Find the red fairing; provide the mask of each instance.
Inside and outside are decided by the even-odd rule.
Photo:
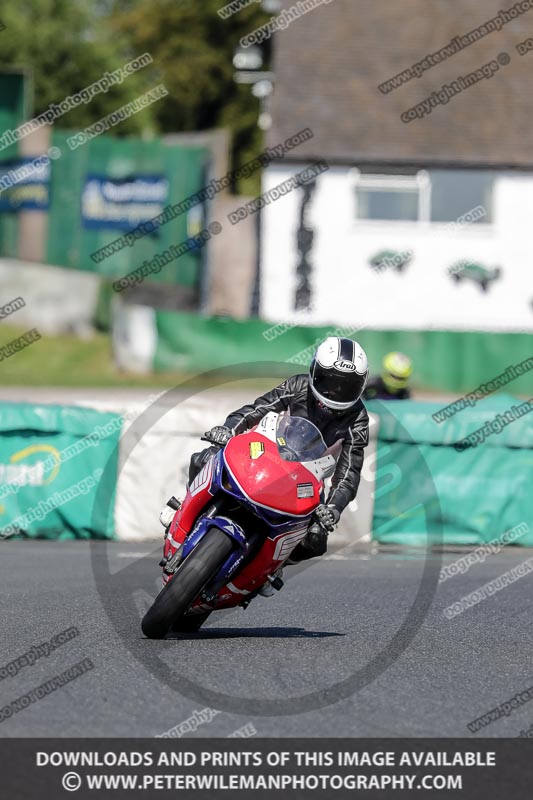
[[[276,444],[262,434],[254,431],[231,439],[225,448],[224,455],[225,464],[232,478],[242,491],[253,503],[285,514],[303,516],[311,514],[318,504],[322,485],[315,475],[299,462],[291,462],[280,459]],[[311,497],[304,496],[312,492]]]
[[[213,457],[206,464],[192,483],[180,508],[176,513],[170,527],[168,536],[165,541],[164,552],[164,557],[170,557],[174,555],[179,546],[183,544],[196,519],[212,497],[211,488],[213,469]],[[165,583],[171,578],[163,572],[163,579]]]

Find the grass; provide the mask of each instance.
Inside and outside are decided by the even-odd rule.
[[[191,378],[190,374],[174,372],[157,373],[145,375],[122,371],[115,366],[112,353],[111,338],[108,334],[96,332],[89,340],[83,340],[73,335],[45,336],[0,362],[0,386],[122,387],[172,388]],[[0,347],[4,346],[28,330],[0,323]],[[193,384],[196,388],[205,388],[210,385],[200,374]],[[271,381],[257,381],[257,389],[271,388]],[[231,388],[238,388],[239,381],[234,381]],[[249,380],[245,388],[250,388]]]

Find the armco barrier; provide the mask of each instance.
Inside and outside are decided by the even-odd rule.
[[[442,531],[444,544],[476,545],[491,542],[521,522],[528,524],[531,530],[515,542],[520,545],[533,546],[533,494],[531,487],[533,468],[533,413],[516,420],[476,447],[458,451],[453,445],[521,400],[509,395],[498,395],[481,400],[477,405],[438,425],[432,417],[442,404],[407,401],[368,402],[368,409],[380,414],[376,490],[373,526],[373,537],[382,543],[425,545]],[[392,463],[395,470],[387,469]]]
[[[19,535],[32,538],[114,538],[114,524],[112,515],[97,529],[93,528],[92,515],[96,488],[106,467],[106,478],[116,484],[118,456],[116,447],[122,427],[122,419],[120,415],[71,406],[40,405],[2,402],[0,406],[0,541]]]

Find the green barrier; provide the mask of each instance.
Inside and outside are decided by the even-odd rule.
[[[453,445],[513,407],[521,407],[522,401],[509,394],[484,399],[472,408],[465,409],[439,425],[431,416],[441,408],[441,404],[409,401],[369,402],[367,408],[380,416],[373,525],[373,538],[380,542],[420,546],[442,534],[444,544],[476,545],[493,541],[520,523],[528,525],[530,530],[516,540],[516,544],[533,546],[533,493],[531,489],[533,470],[533,413],[526,414],[486,438],[482,444],[458,452]]]
[[[10,69],[6,72],[0,72],[0,136],[9,130],[13,131],[26,119],[30,119],[30,110],[28,106],[29,92],[29,76],[23,72],[17,72]],[[0,212],[0,253],[3,257],[18,258],[19,236],[18,214],[12,211]],[[16,160],[19,154],[19,143],[15,141],[0,150],[0,162]]]
[[[116,414],[99,412],[85,408],[1,402],[0,407],[0,540],[19,536],[53,539],[76,538],[114,538],[114,519],[111,513],[107,519],[93,520],[93,510],[96,491],[101,480],[109,481],[113,489],[113,508],[117,480],[118,458],[118,442],[122,426],[122,417]]]
[[[66,141],[74,132],[53,128],[52,144],[61,150],[61,158],[53,162],[51,180],[51,202],[48,220],[48,242],[46,259],[48,263],[97,273],[112,279],[120,278],[168,248],[172,244],[179,244],[198,231],[191,231],[191,216],[187,213],[181,214],[155,231],[136,240],[133,246],[127,246],[96,263],[91,257],[92,254],[127,232],[112,228],[84,228],[81,211],[82,196],[87,174],[94,174],[116,179],[145,174],[165,175],[169,184],[169,203],[178,203],[201,189],[205,184],[204,176],[209,156],[207,148],[164,145],[160,139],[145,141],[135,137],[116,138],[110,135],[101,135],[72,151]],[[196,287],[199,279],[202,250],[192,250],[148,277],[149,281]],[[202,212],[199,204],[193,210],[192,215]],[[153,217],[160,212],[154,210]]]
[[[306,371],[316,344],[328,335],[344,335],[356,339],[367,352],[372,373],[379,372],[384,355],[391,350],[400,350],[411,356],[414,362],[413,386],[420,389],[462,393],[470,391],[505,371],[508,366],[525,360],[533,355],[532,336],[527,334],[432,331],[394,331],[358,330],[355,321],[353,327],[319,326],[276,326],[256,319],[241,321],[232,319],[204,318],[193,314],[161,311],[156,314],[157,338],[154,368],[161,371],[174,370],[197,373],[227,365],[245,364],[244,373],[249,374],[249,364],[257,361],[287,363],[287,374]],[[533,370],[510,382],[509,387],[513,393],[533,396]]]

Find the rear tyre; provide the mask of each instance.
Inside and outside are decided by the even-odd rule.
[[[174,576],[161,591],[142,620],[141,628],[146,637],[152,639],[162,639],[172,629],[184,632],[182,625],[190,625],[196,615],[191,616],[191,623],[183,617],[193,602],[225,561],[233,548],[232,540],[222,531],[215,527],[211,527],[195,548],[179,566]],[[206,615],[196,629],[196,631],[207,617]]]

